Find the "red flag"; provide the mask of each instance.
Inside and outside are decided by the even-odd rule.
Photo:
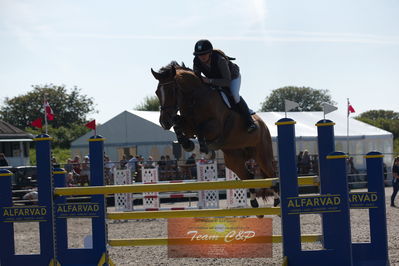
[[[97,129],[96,128],[96,124],[95,120],[93,120],[84,125],[87,127],[93,130]]]
[[[52,109],[48,102],[49,101],[45,101],[44,105],[45,109],[45,112],[48,120],[54,120],[54,114]]]
[[[32,126],[38,128],[42,128],[42,118],[40,117],[38,118],[32,122],[31,123]]]
[[[348,103],[348,117],[350,113],[355,113],[355,110],[349,102]]]

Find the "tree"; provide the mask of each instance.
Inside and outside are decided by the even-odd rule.
[[[380,119],[395,120],[399,120],[399,113],[389,110],[372,110],[361,113],[358,117],[357,115],[356,119],[363,121],[360,119],[368,119],[374,121],[376,121]]]
[[[336,104],[332,99],[330,95],[328,90],[319,90],[308,87],[302,87],[288,86],[273,90],[271,94],[261,103],[261,111],[265,112],[268,111],[273,111],[280,112],[285,111],[284,106],[284,101],[285,99],[293,101],[298,103],[299,105],[298,109],[301,111],[323,111],[321,103],[327,103],[332,105]]]
[[[146,111],[159,111],[160,104],[157,96],[146,96],[141,104],[140,104],[134,108],[135,110]]]
[[[75,87],[69,91],[64,86],[51,85],[37,86],[39,85],[33,86],[33,90],[24,95],[22,95],[12,98],[5,98],[4,104],[0,109],[0,119],[1,119],[19,128],[24,129],[33,121],[37,118],[43,115],[43,106],[44,96],[47,99],[55,115],[55,120],[48,122],[52,127],[57,128],[63,127],[68,128],[74,127],[77,123],[83,125],[87,122],[87,115],[95,112],[93,101],[93,99],[81,94],[81,90],[79,88]]]
[[[394,139],[397,139],[399,136],[399,113],[397,112],[392,111],[388,110],[371,110],[360,114],[359,116],[355,117],[358,120],[377,127],[390,132],[393,133]]]

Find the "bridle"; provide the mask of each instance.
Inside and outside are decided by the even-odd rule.
[[[175,79],[174,79],[171,81],[165,82],[158,85],[161,89],[161,95],[160,110],[165,111],[170,109],[174,111],[174,110],[178,110],[178,105],[176,100],[176,104],[173,106],[165,106],[163,105],[164,97],[164,85],[174,84],[175,85],[173,88],[173,98],[176,97],[176,89],[178,85]]]

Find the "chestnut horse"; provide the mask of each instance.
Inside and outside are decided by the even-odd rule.
[[[272,140],[268,128],[259,116],[253,115],[254,122],[258,125],[258,129],[250,133],[247,132],[245,121],[240,114],[228,108],[222,99],[218,90],[203,83],[201,79],[195,75],[193,71],[173,61],[168,65],[162,68],[157,72],[151,69],[153,76],[159,81],[156,92],[160,102],[160,125],[168,131],[173,125],[178,141],[187,152],[194,150],[194,145],[190,138],[198,138],[201,152],[207,152],[208,148],[212,150],[222,149],[224,155],[225,165],[235,173],[242,180],[254,178],[254,174],[248,170],[245,163],[253,158],[259,166],[262,178],[271,178],[275,177],[273,162]],[[268,189],[263,189],[261,193],[262,197],[274,195],[276,204],[277,193]],[[251,188],[251,207],[258,207],[255,190]]]

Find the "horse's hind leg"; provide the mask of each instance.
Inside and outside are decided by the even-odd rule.
[[[266,141],[257,147],[255,154],[255,160],[259,166],[263,178],[273,178],[277,175],[275,173],[276,171],[274,163],[274,159],[271,141],[270,137],[270,142]],[[264,197],[269,195],[273,195],[274,197],[274,204],[275,208],[280,203],[279,190],[277,185],[276,185],[272,187],[271,186],[272,192],[271,194],[269,189],[265,189],[262,193]]]
[[[246,160],[246,157],[243,150],[223,150],[224,154],[225,165],[231,170],[242,180],[250,179],[254,179],[254,174],[248,171],[245,164]],[[259,207],[259,204],[256,198],[256,193],[255,189],[249,189],[250,193],[250,201],[251,207],[255,208]]]

